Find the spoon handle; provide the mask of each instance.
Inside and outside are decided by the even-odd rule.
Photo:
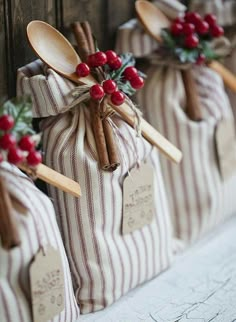
[[[38,178],[46,182],[47,183],[52,185],[65,192],[69,193],[75,197],[80,197],[81,195],[81,189],[79,184],[73,180],[67,177],[52,169],[41,163],[37,167],[36,174]],[[24,166],[25,165],[20,165],[19,168],[27,173],[30,173],[30,169]]]
[[[222,78],[226,86],[228,86],[232,91],[236,92],[236,76],[232,73],[228,70],[230,69],[225,68],[223,65],[216,61],[212,61],[212,62],[208,64],[208,68],[209,67],[218,73]]]
[[[143,135],[147,140],[148,141],[155,146],[168,158],[176,163],[180,162],[182,158],[182,154],[181,151],[172,144],[166,139],[153,127],[146,121],[142,118],[141,119],[141,130]],[[122,119],[126,122],[133,127],[135,126],[135,119],[134,114],[130,107],[129,108],[128,104],[124,104],[120,106],[113,105],[112,103],[109,103],[118,114],[121,115]]]

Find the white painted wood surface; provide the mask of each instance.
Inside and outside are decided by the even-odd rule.
[[[178,257],[173,265],[170,269],[153,280],[132,291],[110,307],[102,311],[82,316],[78,321],[94,322],[137,322],[141,321],[148,322],[187,322],[191,321],[196,322],[236,322],[236,215],[221,227],[217,229],[206,238],[192,247],[184,254]]]

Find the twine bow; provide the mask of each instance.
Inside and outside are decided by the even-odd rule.
[[[120,149],[121,149],[121,145],[119,140],[120,132],[117,127],[111,119],[112,115],[116,113],[112,107],[112,105],[105,96],[99,103],[99,118],[109,126],[112,130],[114,138],[116,138],[116,142],[108,142],[113,145],[117,142]],[[89,91],[92,85],[82,85],[74,87],[68,95],[73,98],[72,102],[63,108],[62,111],[65,112],[77,106],[81,103],[85,103],[90,101],[91,99]],[[134,128],[136,133],[136,137],[142,137],[141,130],[141,121],[142,113],[135,105],[126,94],[125,100],[126,102],[134,113],[135,117],[135,123]],[[103,170],[115,170],[118,166],[117,162],[113,162],[113,168],[111,169],[107,167],[103,166]],[[119,153],[125,164],[126,164],[123,154]],[[139,158],[137,155],[137,164],[139,164]],[[102,153],[99,150],[98,153]],[[95,139],[96,141],[96,134]]]
[[[70,95],[75,99],[69,104],[63,108],[63,111],[67,111],[75,107],[81,103],[86,102],[90,99],[90,95],[89,90],[92,85],[80,85],[82,86],[78,86],[71,90]],[[138,137],[142,136],[141,135],[141,121],[142,113],[135,105],[130,98],[126,95],[124,96],[126,96],[125,100],[134,113],[135,117],[135,124],[134,128]],[[114,114],[116,113],[109,102],[108,101],[106,105],[105,103],[101,109],[100,114],[101,119],[103,120],[110,117]],[[101,105],[102,99],[100,102],[100,107]]]

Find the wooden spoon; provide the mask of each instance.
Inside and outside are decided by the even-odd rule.
[[[161,29],[165,28],[170,26],[170,22],[166,16],[153,4],[145,0],[137,0],[135,4],[137,15],[140,21],[147,32],[155,39],[160,43],[161,37]],[[213,62],[208,63],[208,67],[209,67],[218,73],[222,78],[226,86],[227,86],[236,93],[236,76],[223,66],[223,65],[216,61],[211,61]]]
[[[92,85],[96,83],[96,80],[91,76],[84,78],[78,78],[74,71],[78,63],[81,61],[78,55],[72,46],[64,36],[57,30],[47,23],[40,21],[33,21],[27,25],[27,33],[28,39],[35,53],[50,67],[66,78],[76,83],[82,83]],[[153,127],[142,118],[141,124],[142,134],[149,142],[157,147],[169,158],[176,163],[180,162],[182,157],[182,153],[158,132]],[[121,106],[116,106],[109,102],[109,103],[117,113],[121,115],[122,119],[133,127],[135,124],[135,119],[134,114],[130,107],[125,103]]]

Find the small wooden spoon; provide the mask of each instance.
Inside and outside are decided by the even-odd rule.
[[[165,28],[170,26],[170,22],[166,16],[153,4],[145,0],[137,0],[135,4],[136,12],[139,19],[142,24],[147,32],[155,39],[160,43],[161,37],[161,29]],[[218,73],[222,78],[226,86],[227,86],[236,93],[236,76],[227,69],[221,64],[216,61],[211,61],[213,62],[208,63],[208,67],[209,67]]]
[[[50,67],[66,78],[76,83],[82,83],[92,85],[96,83],[96,80],[91,76],[84,78],[78,78],[74,71],[77,65],[81,60],[74,49],[65,37],[57,30],[47,23],[40,21],[33,21],[27,25],[27,33],[28,39],[35,53]],[[146,139],[161,150],[168,158],[177,163],[182,159],[182,154],[178,149],[167,140],[148,123],[142,118],[141,125],[142,133]],[[109,103],[117,113],[121,115],[122,119],[133,127],[135,124],[135,119],[134,114],[129,105],[125,103],[121,106],[116,106],[109,102]]]

